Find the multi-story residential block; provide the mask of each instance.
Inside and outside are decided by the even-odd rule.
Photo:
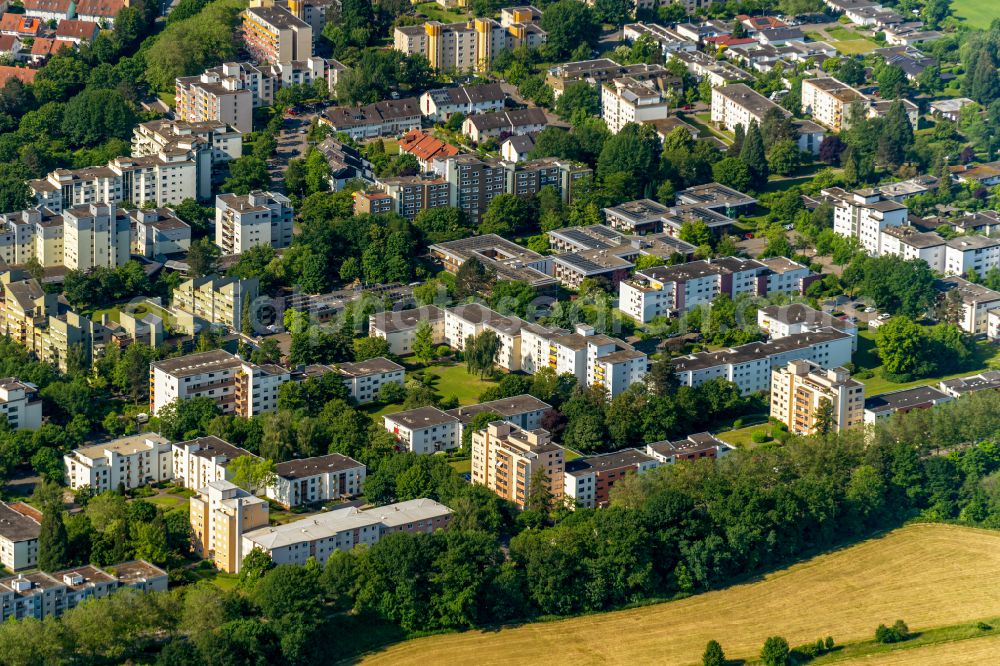
[[[107,327],[75,312],[61,308],[54,294],[45,294],[36,280],[29,278],[18,279],[10,273],[0,274],[0,283],[3,289],[3,299],[0,303],[0,332],[26,347],[37,359],[54,366],[63,372],[67,372],[69,355],[82,352],[84,362],[89,363],[101,354],[110,337],[110,332]]]
[[[563,63],[549,68],[546,75],[546,82],[553,90],[557,99],[570,84],[582,81],[596,85],[600,85],[615,78],[628,77],[637,81],[655,80],[658,88],[666,88],[679,82],[663,65],[641,63],[629,65],[621,65],[607,58]]]
[[[637,321],[644,323],[661,316],[676,316],[694,308],[710,304],[716,297],[723,294],[733,298],[742,293],[760,297],[770,293],[802,294],[815,276],[806,266],[781,257],[778,261],[723,257],[715,259],[702,260],[671,266],[659,266],[635,272],[633,278],[619,283],[619,308]]]
[[[937,286],[941,292],[956,291],[961,297],[963,308],[961,319],[957,323],[962,330],[972,335],[991,334],[990,324],[991,312],[1000,307],[1000,292],[988,288],[984,286],[970,282],[961,277],[951,276],[938,281]]]
[[[664,222],[670,211],[668,207],[650,199],[641,199],[616,205],[604,209],[605,218],[608,225],[614,229],[630,234],[641,236],[652,233],[663,232]]]
[[[461,424],[458,418],[433,406],[425,406],[383,416],[383,427],[395,437],[400,447],[414,453],[429,454],[456,449],[461,446]]]
[[[116,490],[120,487],[130,490],[151,483],[156,483],[173,478],[173,447],[167,439],[155,433],[144,433],[79,448],[64,456],[67,484],[70,488],[77,490],[85,486],[90,488],[95,494],[109,490]]]
[[[944,271],[945,275],[956,275],[961,276],[968,275],[970,271],[979,276],[985,275],[989,270],[1000,266],[1000,240],[979,235],[953,237],[945,243],[945,260]]]
[[[372,314],[369,318],[369,336],[385,339],[388,343],[391,355],[402,357],[412,353],[418,327],[423,322],[427,322],[431,329],[432,344],[437,345],[445,343],[445,312],[436,306],[430,305],[408,310],[388,310]]]
[[[761,124],[766,113],[773,109],[777,109],[784,115],[788,115],[787,111],[772,101],[761,95],[745,84],[739,83],[712,89],[711,120],[722,128],[731,130],[741,124],[746,131],[752,122]]]
[[[42,405],[36,385],[20,381],[13,377],[0,379],[0,419],[8,425],[11,430],[36,430],[42,425]]]
[[[666,119],[670,114],[667,91],[658,88],[655,80],[639,81],[631,77],[619,77],[601,85],[602,116],[611,132],[616,135],[627,123],[638,123]]]
[[[337,10],[340,6],[337,0],[250,0],[250,7],[279,7],[286,10],[294,16],[308,23],[312,30],[312,37],[314,44],[322,33],[331,12]]]
[[[0,562],[6,569],[14,571],[37,566],[38,558],[38,542],[40,531],[40,523],[22,503],[9,504],[0,500]]]
[[[763,333],[771,339],[777,340],[796,334],[811,332],[825,328],[832,328],[851,335],[853,339],[852,350],[857,351],[857,337],[858,329],[856,324],[847,319],[840,319],[827,312],[817,310],[803,303],[794,303],[782,306],[770,306],[759,309],[757,315],[757,325]]]
[[[908,210],[905,205],[891,200],[884,199],[880,193],[874,190],[860,190],[850,193],[840,188],[828,188],[821,191],[832,202],[834,209],[834,231],[843,236],[857,238],[863,248],[871,254],[878,254],[882,232],[886,227],[906,225],[908,218]]]
[[[856,89],[833,78],[827,77],[814,79],[805,79],[802,84],[802,104],[803,112],[811,115],[818,122],[837,132],[849,128],[851,108],[857,105],[864,117],[885,116],[892,105],[892,101],[866,96]],[[918,108],[912,101],[901,100],[908,118],[913,126],[917,127]]]
[[[478,221],[494,197],[503,193],[522,195],[537,194],[544,186],[551,186],[560,193],[564,202],[571,201],[578,184],[592,176],[592,170],[585,166],[562,160],[548,158],[515,163],[469,155],[460,155],[434,161],[433,170],[451,183],[452,206],[460,208],[473,220]]]
[[[686,188],[676,193],[678,208],[694,207],[719,212],[729,217],[733,217],[748,211],[756,205],[757,200],[752,196],[716,182],[712,182]]]
[[[641,473],[659,466],[659,461],[636,448],[630,448],[610,453],[574,459],[565,463],[563,495],[577,507],[588,508],[603,507],[609,503],[611,490],[615,483],[629,474]]]
[[[281,193],[256,191],[245,195],[223,194],[216,196],[215,213],[215,242],[224,255],[240,254],[256,245],[269,245],[277,250],[291,245],[293,225],[293,210],[289,199]]]
[[[78,606],[86,600],[103,598],[122,588],[129,588],[144,592],[151,591],[166,592],[168,585],[168,577],[165,571],[143,560],[133,560],[102,569],[92,565],[86,565],[50,574],[39,571],[0,579],[0,621],[31,619],[41,620],[46,617],[59,615]]]
[[[818,122],[837,132],[846,129],[850,107],[853,103],[867,104],[868,98],[856,89],[832,77],[813,79],[805,79],[802,83],[802,103],[803,113],[809,114]]]
[[[423,116],[434,122],[445,122],[452,114],[461,113],[466,116],[499,111],[504,108],[506,97],[499,83],[488,83],[471,86],[461,86],[429,90],[420,96],[420,106]]]
[[[937,385],[941,391],[953,398],[957,398],[977,392],[987,390],[994,390],[1000,388],[1000,370],[989,370],[973,375],[942,381]]]
[[[151,202],[159,207],[193,198],[205,199],[211,190],[211,167],[199,169],[197,159],[211,160],[209,154],[200,155],[193,151],[164,151],[139,157],[117,157],[104,167],[89,167],[74,170],[58,169],[50,173],[43,179],[28,180],[28,185],[37,204],[59,214],[67,209],[96,204],[113,204],[128,202],[139,205]]]
[[[96,268],[115,268],[128,262],[131,236],[128,215],[113,204],[96,203],[67,209],[60,214],[40,207],[0,216],[0,228],[7,232],[0,236],[0,258],[11,263],[23,263],[33,258],[44,267],[64,267],[68,269],[86,271]]]
[[[920,232],[913,226],[887,226],[882,229],[879,235],[878,255],[892,255],[899,256],[907,260],[921,259],[937,272],[944,273],[947,242],[944,238],[935,232]]]
[[[237,458],[245,456],[254,456],[250,452],[214,436],[206,436],[183,442],[174,443],[172,450],[172,475],[175,482],[183,487],[193,490],[198,490],[215,481],[227,481],[232,478],[227,469],[228,464]]]
[[[770,412],[772,417],[786,424],[793,433],[805,435],[815,434],[820,428],[829,428],[828,432],[839,432],[861,424],[864,419],[864,384],[850,377],[850,372],[842,367],[825,369],[815,363],[804,359],[791,361],[784,367],[773,369],[770,396]]]
[[[462,132],[473,141],[478,143],[488,138],[497,138],[502,136],[530,134],[540,132],[547,124],[547,119],[543,110],[536,107],[489,112],[473,115],[466,118],[462,126]]]
[[[418,98],[404,98],[397,100],[386,100],[359,107],[339,106],[327,108],[319,118],[319,123],[329,127],[336,133],[342,132],[356,140],[386,136],[397,136],[421,127],[421,112]]]
[[[501,22],[488,18],[478,18],[466,22],[443,24],[437,21],[429,21],[422,25],[398,26],[393,30],[393,48],[407,55],[424,54],[434,69],[441,71],[464,72],[485,72],[497,53],[522,46],[536,48],[546,41],[547,34],[537,25],[534,12],[520,9],[508,12],[508,18]]]
[[[191,229],[189,225],[178,218],[171,208],[140,208],[126,211],[132,229],[132,253],[149,258],[160,257],[185,253],[189,250],[191,241]]]
[[[291,564],[304,565],[311,556],[322,566],[334,551],[348,551],[358,545],[372,546],[387,534],[401,532],[430,534],[439,529],[446,529],[451,519],[451,509],[431,499],[422,498],[363,510],[353,506],[340,508],[281,525],[265,527],[244,533],[242,538],[244,554],[256,549],[266,552],[276,564]]]
[[[252,132],[252,111],[261,103],[255,104],[261,97],[261,81],[264,77],[259,69],[247,63],[226,63],[217,68],[207,70],[198,76],[176,78],[175,86],[176,115],[179,120],[191,123],[215,122],[232,127],[242,133]],[[265,90],[269,98],[273,98],[273,90]],[[256,83],[256,91],[250,87]]]
[[[637,22],[623,26],[623,38],[626,42],[633,43],[644,35],[659,45],[663,54],[667,55],[679,51],[697,51],[697,41],[692,40],[676,31],[675,29],[654,23]],[[655,0],[638,0],[638,5],[650,4],[655,5]]]
[[[240,130],[215,120],[206,120],[193,122],[163,119],[159,119],[137,125],[133,131],[131,155],[136,156],[154,155],[164,151],[184,150],[196,153],[207,151],[211,155],[210,166],[212,170],[210,177],[216,177],[221,166],[242,156],[242,134]],[[195,161],[199,168],[204,168],[204,159],[199,158]],[[199,174],[199,180],[205,176]]]
[[[728,62],[717,60],[709,54],[699,51],[687,51],[680,50],[672,52],[671,57],[682,63],[691,74],[700,80],[707,79],[713,88],[717,88],[748,81],[754,81],[754,75]],[[678,25],[677,30],[681,33],[682,27]]]
[[[232,277],[206,276],[185,281],[172,291],[172,308],[177,319],[176,324],[192,334],[203,325],[221,325],[234,330],[241,330],[244,305],[248,301],[252,303],[257,297],[259,280],[255,278],[243,279]]]
[[[645,452],[662,464],[674,464],[678,462],[698,460],[704,458],[716,459],[724,456],[734,450],[733,446],[706,432],[689,435],[686,439],[672,441],[666,440],[646,445]]]
[[[915,409],[926,409],[953,400],[953,397],[932,386],[919,386],[908,389],[904,389],[888,393],[867,397],[864,404],[864,423],[874,423],[880,420],[889,418],[896,413],[906,413]]]
[[[412,221],[420,211],[432,208],[451,206],[451,184],[443,178],[424,175],[384,178],[378,179],[374,187],[369,191],[357,191],[354,195],[354,214],[377,214],[393,212]]]
[[[198,489],[198,494],[189,499],[190,523],[192,528],[195,552],[202,558],[212,559],[217,569],[229,573],[239,573],[244,556],[250,551],[244,551],[244,534],[267,525],[269,513],[267,501],[255,496],[225,480],[213,481]]]
[[[275,6],[265,7],[250,7],[244,11],[242,29],[243,40],[247,49],[258,61],[270,63],[290,63],[294,61],[304,60],[312,55],[313,34],[311,26],[284,8]]]
[[[465,262],[474,257],[486,267],[495,272],[497,279],[523,281],[538,289],[544,290],[556,286],[556,281],[550,275],[552,271],[550,258],[523,247],[494,234],[486,234],[432,245],[429,249],[431,256],[440,261],[446,270],[455,274]],[[446,332],[446,341],[450,339]]]
[[[547,232],[551,250],[558,255],[603,250],[631,261],[640,256],[649,255],[660,257],[666,260],[675,261],[679,258],[690,260],[693,256],[696,248],[689,243],[666,234],[633,235],[616,230],[606,225],[589,225],[582,227],[568,227]]]
[[[344,382],[350,396],[359,403],[367,403],[377,399],[380,388],[384,385],[392,383],[402,385],[405,380],[405,371],[404,367],[385,358],[380,357],[352,363],[342,363],[337,366],[338,371],[344,376]]]
[[[277,405],[277,396],[280,385],[290,380],[290,372],[279,366],[270,365],[260,366],[248,362],[223,350],[213,350],[150,363],[150,411],[155,415],[167,405],[175,400],[182,401],[197,397],[206,397],[212,399],[224,413],[247,417],[274,411]]]
[[[266,496],[287,509],[300,505],[328,501],[361,494],[366,473],[366,466],[351,458],[335,453],[325,455],[282,462],[275,466],[275,483],[266,488]]]
[[[501,497],[524,509],[530,501],[533,482],[540,476],[546,482],[552,497],[557,501],[563,496],[565,465],[563,448],[553,443],[548,432],[541,429],[531,431],[522,429],[503,421],[491,423],[485,429],[472,433],[472,448],[471,479],[473,483],[484,485]]]
[[[697,386],[711,379],[719,378],[735,383],[743,395],[770,390],[772,370],[798,359],[810,360],[824,368],[843,366],[851,361],[853,336],[830,327],[811,332],[790,335],[781,339],[764,342],[757,342],[717,351],[701,352],[671,359],[674,369],[682,385]]]

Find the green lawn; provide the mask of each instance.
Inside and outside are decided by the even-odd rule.
[[[752,441],[752,437],[754,433],[761,432],[771,435],[775,427],[769,423],[762,423],[728,431],[716,433],[716,436],[723,441],[736,447],[746,449],[761,445]]]
[[[826,36],[821,32],[806,33],[812,40],[825,41],[842,53],[849,55],[869,53],[879,47],[878,43],[843,27],[836,27],[826,31]]]
[[[460,8],[448,9],[443,8],[435,2],[424,2],[413,6],[416,11],[432,20],[440,21],[443,23],[452,23],[466,21],[470,16]]]
[[[437,393],[446,398],[455,396],[461,405],[479,404],[478,396],[483,392],[497,383],[490,379],[484,380],[475,375],[467,373],[465,363],[453,363],[446,365],[437,365],[425,367],[424,373],[433,377],[432,384]]]
[[[471,473],[471,459],[467,459],[463,460],[459,460],[449,463],[452,468],[459,474],[464,474]]]
[[[682,119],[697,128],[703,135],[709,134],[719,139],[727,144],[732,144],[734,139],[733,134],[729,132],[724,132],[715,128],[711,124],[711,113],[702,113],[700,114],[686,115]]]
[[[874,376],[866,379],[858,378],[865,386],[865,395],[870,396],[917,386],[936,383],[940,381],[969,375],[1000,365],[1000,346],[986,341],[977,342],[976,363],[963,371],[953,374],[924,378],[909,382],[900,383],[891,381],[881,376],[881,364],[875,349],[875,331],[866,329],[859,331],[858,349],[854,356],[855,370],[870,369],[874,370]]]
[[[130,307],[129,312],[136,317],[142,317],[149,313],[155,314],[166,322],[169,318],[167,312],[163,309],[147,302],[143,302]],[[125,304],[120,304],[102,308],[95,309],[91,314],[92,319],[99,321],[102,314],[107,314],[109,319],[114,322],[120,323],[120,313]]]
[[[199,581],[206,580],[211,582],[221,589],[226,591],[234,589],[238,583],[240,577],[236,574],[230,574],[219,571],[210,566],[200,566],[191,570],[191,574]]]
[[[970,27],[975,28],[987,29],[993,19],[999,17],[995,3],[990,0],[953,0],[951,5],[954,15],[966,21]]]

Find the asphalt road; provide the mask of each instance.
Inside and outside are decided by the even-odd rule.
[[[272,180],[272,189],[284,193],[284,174],[290,160],[304,157],[308,149],[308,143],[307,132],[316,113],[310,113],[292,117],[286,117],[277,136],[277,148],[275,156],[268,161],[268,170]]]

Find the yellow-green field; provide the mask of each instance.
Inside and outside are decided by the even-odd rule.
[[[1000,17],[995,3],[990,0],[953,0],[951,5],[954,16],[963,19],[970,27],[988,29],[993,19]]]
[[[901,649],[893,652],[855,658],[845,663],[869,666],[977,666],[984,664],[996,663],[1000,654],[1000,635],[993,634],[980,638],[956,641],[911,649]]]
[[[875,626],[903,618],[913,631],[1000,616],[1000,532],[930,524],[908,526],[878,538],[818,557],[751,582],[665,604],[494,631],[441,635],[408,641],[368,656],[365,663],[378,664],[558,664],[699,664],[707,640],[720,640],[728,658],[754,659],[767,636],[779,634],[797,646],[831,634],[838,644],[871,639]],[[861,663],[885,664],[918,663],[932,664],[985,663],[981,655],[996,655],[1000,640],[977,638],[879,655]],[[965,659],[966,650],[981,657]]]

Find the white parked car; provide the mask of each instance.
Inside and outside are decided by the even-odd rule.
[[[887,313],[883,313],[878,315],[878,319],[881,320],[888,320],[891,316],[891,314]]]
[[[872,313],[876,311],[876,308],[872,307],[866,307],[864,310],[865,313]]]

